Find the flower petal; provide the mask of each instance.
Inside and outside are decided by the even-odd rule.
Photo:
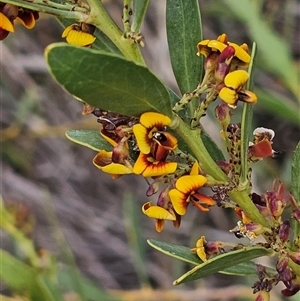
[[[151,140],[148,136],[148,132],[147,128],[140,124],[137,124],[133,126],[133,132],[137,141],[138,146],[141,152],[145,154],[150,154]]]
[[[152,218],[156,219],[169,220],[173,221],[176,220],[176,216],[172,214],[166,209],[159,206],[153,206],[152,207],[151,202],[146,202],[142,207],[142,212],[149,217]]]
[[[247,81],[249,77],[249,73],[243,70],[237,70],[232,72],[231,72],[225,77],[224,82],[227,87],[235,90],[239,90]]]
[[[249,154],[254,157],[261,158],[265,158],[271,156],[273,153],[272,144],[269,140],[265,139],[266,140],[263,140],[254,145],[251,145],[249,148]]]
[[[2,13],[0,11],[0,29],[2,29],[9,32],[14,32],[14,27],[13,22],[10,21],[9,18]]]
[[[140,153],[139,157],[135,163],[133,168],[133,172],[136,174],[141,174],[145,177],[150,177],[159,176],[175,172],[178,163],[174,162],[155,161],[151,154],[146,154]]]
[[[203,186],[207,181],[207,180],[204,176],[200,175],[187,175],[181,177],[177,180],[175,185],[177,190],[178,189],[181,192],[185,194],[190,194],[191,192],[195,192]]]
[[[176,189],[173,189],[169,191],[169,196],[171,200],[174,210],[180,215],[184,215],[186,212],[188,204],[187,199],[188,196],[185,194]]]
[[[151,177],[160,176],[162,175],[174,173],[177,167],[177,162],[164,162],[160,161],[162,162],[157,162],[148,165],[142,174],[145,177]]]
[[[176,149],[178,145],[178,141],[171,133],[167,132],[163,131],[165,132],[158,131],[153,133],[153,138],[157,143],[163,147],[168,150],[172,150]]]
[[[19,12],[17,17],[16,20],[17,21],[22,24],[22,25],[28,29],[32,29],[35,25],[35,20],[33,12],[29,11],[22,11],[24,12]]]
[[[230,106],[234,108],[236,107],[236,104],[238,99],[238,95],[236,91],[232,89],[225,87],[224,87],[220,90],[219,95],[219,97],[226,103]]]
[[[116,163],[112,163],[108,165],[101,168],[102,171],[106,173],[113,174],[111,175],[116,175],[131,174],[132,173],[132,169],[122,164]]]
[[[97,167],[101,169],[103,167],[111,163],[112,163],[112,152],[108,152],[104,150],[101,150],[94,158],[93,160],[93,164]]]
[[[198,162],[199,161],[195,161],[190,171],[190,175],[199,175],[200,168]]]
[[[243,43],[242,47],[234,43],[229,42],[228,44],[234,48],[235,50],[235,57],[236,57],[241,61],[247,64],[249,64],[251,58],[249,54],[245,51],[244,47],[245,47]]]
[[[257,98],[256,94],[251,91],[247,90],[242,90],[238,91],[238,98],[239,100],[244,102],[247,103],[255,104],[257,102]]]
[[[151,112],[147,112],[143,114],[142,114],[140,118],[140,123],[148,129],[150,129],[150,130],[155,127],[158,128],[158,129],[168,125],[171,123],[171,119],[167,116],[159,113]]]
[[[67,42],[72,45],[82,46],[86,46],[91,44],[95,41],[96,37],[88,33],[82,32],[83,31],[78,31],[74,29],[72,29],[68,34],[66,38]]]

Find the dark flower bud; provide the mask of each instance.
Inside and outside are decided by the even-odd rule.
[[[285,220],[285,222],[284,220],[280,226],[279,231],[279,236],[280,240],[284,243],[287,242],[288,238],[289,238],[290,230],[290,224],[289,220]]]

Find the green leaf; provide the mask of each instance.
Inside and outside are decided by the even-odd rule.
[[[87,147],[91,149],[96,151],[105,150],[110,151],[113,147],[101,136],[99,131],[95,130],[68,130],[66,133],[66,137],[70,140],[76,143]]]
[[[148,244],[157,250],[167,255],[183,261],[197,266],[203,264],[203,262],[196,254],[191,252],[190,248],[182,246],[155,240],[151,239],[147,239]],[[255,263],[249,261],[247,262],[242,262],[238,264],[233,263],[233,266],[228,267],[224,269],[215,271],[224,274],[244,276],[257,276],[257,272]],[[268,268],[268,273],[273,274],[277,271]]]
[[[168,0],[166,12],[167,32],[168,43],[172,67],[176,79],[180,90],[182,94],[193,91],[199,83],[201,78],[202,64],[202,60],[196,55],[197,51],[197,44],[202,38],[202,29],[200,12],[198,0],[187,1],[183,0]]]
[[[295,150],[292,161],[291,176],[291,193],[293,196],[299,207],[300,207],[300,142],[298,142],[298,144]],[[292,218],[293,230],[293,234],[294,238],[298,237],[300,234],[300,224],[297,220],[293,219]]]
[[[81,292],[79,292],[78,287],[74,286],[74,282],[72,279],[72,274],[78,272],[74,268],[67,266],[58,270],[57,275],[58,283],[67,291],[77,292],[80,296],[81,293],[83,300],[89,300],[94,301],[98,300],[105,301],[116,301],[120,300],[111,296],[106,292],[99,287],[101,286],[98,282],[97,285],[93,284],[90,280],[83,275],[79,273],[79,279],[81,286]]]
[[[225,160],[224,154],[223,153],[219,148],[212,138],[203,130],[201,130],[201,138],[208,152],[214,161],[223,160]]]
[[[233,267],[239,264],[247,262],[255,258],[272,254],[272,251],[259,246],[245,247],[241,249],[222,254],[212,258],[205,262],[197,266],[180,277],[176,280],[175,280],[173,284],[176,285],[183,283],[188,282],[208,276],[231,267]],[[247,271],[243,271],[246,272],[247,277]]]
[[[138,116],[142,113],[148,111],[158,111],[171,117],[172,113],[169,94],[163,83],[145,67],[138,65],[119,56],[95,50],[82,47],[77,47],[62,43],[56,43],[47,47],[45,54],[49,67],[50,71],[55,79],[69,92],[83,101],[95,107],[131,116]]]
[[[137,0],[133,1],[133,20],[131,26],[131,30],[134,32],[139,32],[147,10],[149,4],[149,0]]]
[[[35,269],[25,264],[12,256],[12,255],[5,251],[0,249],[1,266],[0,273],[0,277],[7,286],[13,291],[24,295],[24,292],[30,296],[30,301],[55,301],[49,290],[45,284],[43,280]]]
[[[256,86],[255,91],[258,97],[258,103],[256,104],[254,109],[261,107],[267,110],[268,112],[286,120],[286,121],[294,123],[296,125],[300,125],[299,107],[293,102],[289,99],[282,95],[280,95],[276,92],[258,88]]]

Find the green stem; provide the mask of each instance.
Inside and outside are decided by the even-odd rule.
[[[206,148],[200,136],[200,129],[191,130],[187,124],[180,118],[176,115],[173,129],[176,133],[187,145],[190,150],[198,161],[201,168],[204,172],[212,177],[216,180],[220,181],[229,182],[228,178],[218,166],[215,162],[211,157]],[[230,197],[234,200],[245,213],[253,222],[258,223],[266,227],[269,227],[267,220],[262,216],[252,201],[247,192],[235,189],[228,193]]]
[[[146,66],[146,65],[137,43],[133,43],[131,40],[123,38],[123,33],[117,26],[107,13],[102,4],[100,0],[87,0],[91,10],[89,15],[85,22],[89,24],[92,24],[99,28],[117,47],[121,52],[124,56],[126,58],[142,65]]]

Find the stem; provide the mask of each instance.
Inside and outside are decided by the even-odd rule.
[[[186,144],[198,161],[201,168],[205,173],[211,176],[216,180],[220,181],[229,182],[228,178],[218,166],[215,162],[211,157],[206,148],[200,136],[200,129],[191,130],[188,126],[180,117],[176,116],[174,124],[178,126],[173,128],[176,133]],[[254,204],[249,196],[246,191],[240,191],[235,189],[228,193],[230,197],[234,200],[245,213],[253,222],[258,223],[266,227],[270,227],[267,221],[261,214]]]
[[[91,10],[89,15],[85,22],[89,24],[92,24],[99,28],[117,47],[121,52],[124,56],[126,58],[142,65],[146,66],[145,62],[139,48],[138,44],[128,39],[125,39],[121,30],[117,26],[107,13],[102,4],[100,0],[87,0]]]
[[[68,6],[61,5],[60,9],[54,7],[50,7],[46,5],[37,4],[24,1],[12,0],[4,0],[0,2],[11,4],[16,6],[25,8],[43,13],[49,14],[57,17],[71,19],[78,22],[82,22],[87,18],[87,14],[83,12],[79,11],[71,11],[70,7]]]

